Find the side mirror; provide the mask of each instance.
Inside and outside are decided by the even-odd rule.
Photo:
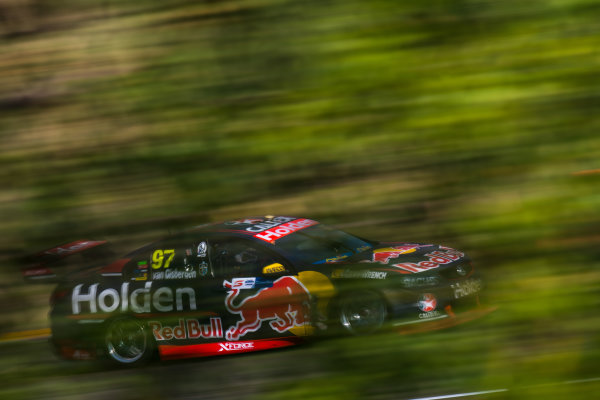
[[[286,271],[285,267],[282,264],[278,263],[274,263],[263,267],[262,271],[263,275],[273,275],[282,273]]]

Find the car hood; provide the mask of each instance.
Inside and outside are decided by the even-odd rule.
[[[358,254],[352,257],[332,262],[333,271],[345,270],[390,272],[401,274],[413,274],[445,269],[451,266],[455,267],[460,264],[469,265],[469,260],[465,254],[452,248],[439,245],[396,242],[379,242],[371,249]]]

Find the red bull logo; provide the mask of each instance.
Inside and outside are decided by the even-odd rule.
[[[385,248],[377,249],[373,251],[373,262],[378,262],[383,264],[387,264],[391,258],[398,258],[400,255],[415,252],[419,245],[405,245],[403,246],[397,246]]]
[[[237,306],[234,302],[244,286],[233,282],[223,281],[224,288],[230,289],[225,300],[226,309],[231,313],[240,315],[240,320],[226,331],[226,340],[236,340],[250,332],[260,330],[263,321],[268,321],[272,329],[281,333],[297,326],[303,326],[308,320],[307,312],[310,301],[310,293],[296,277],[285,276],[274,281],[272,286],[259,290],[255,295],[246,297]]]

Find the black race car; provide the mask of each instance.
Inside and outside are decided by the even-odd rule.
[[[329,227],[310,219],[268,215],[200,226],[143,247],[105,266],[85,269],[59,284],[52,294],[50,318],[52,334],[51,341],[60,356],[70,359],[89,359],[103,357],[120,364],[135,364],[144,362],[157,353],[164,359],[217,355],[277,348],[300,343],[305,336],[347,333],[364,335],[384,327],[398,326],[404,332],[431,322],[459,322],[461,311],[478,310],[482,280],[463,252],[439,245],[369,241]]]

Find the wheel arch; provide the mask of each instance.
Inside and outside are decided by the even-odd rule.
[[[147,320],[140,318],[134,314],[130,313],[118,313],[107,318],[101,325],[99,331],[99,335],[96,341],[102,357],[113,365],[116,364],[122,366],[133,366],[145,363],[157,357],[158,351],[157,343],[148,325]],[[111,352],[109,341],[110,329],[120,321],[133,322],[140,328],[144,338],[146,346],[139,358],[133,357],[130,361],[123,360],[119,360],[119,357],[115,357]]]

